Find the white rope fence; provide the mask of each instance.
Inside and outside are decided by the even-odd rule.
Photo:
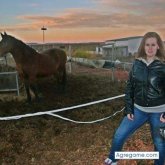
[[[39,112],[28,114],[14,116],[4,117],[0,117],[0,121],[11,120],[17,120],[23,118],[32,117],[34,116],[49,115],[56,117],[57,117],[64,120],[69,121],[76,123],[94,123],[102,121],[112,117],[113,116],[114,116],[118,113],[122,111],[123,111],[124,108],[123,108],[119,111],[115,112],[113,115],[100,119],[92,121],[85,122],[81,121],[77,121],[67,118],[63,117],[59,115],[53,113],[55,113],[65,111],[73,109],[75,109],[88,106],[108,101],[123,97],[126,95],[124,94],[116,96],[109,98],[100,100],[87,103],[79,105],[69,107],[53,110],[48,111],[44,112]]]

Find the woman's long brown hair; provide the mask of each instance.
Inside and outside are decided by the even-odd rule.
[[[151,38],[156,38],[159,48],[157,51],[156,57],[158,57],[161,61],[165,61],[165,50],[163,42],[160,36],[155,32],[149,32],[145,34],[142,40],[138,50],[137,57],[137,58],[141,57],[145,59],[146,59],[145,47],[145,43],[146,39]]]

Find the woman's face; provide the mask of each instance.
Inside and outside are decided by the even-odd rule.
[[[159,49],[158,42],[157,44],[157,39],[153,37],[149,38],[147,38],[145,42],[145,47],[144,45],[145,52],[148,58],[149,57],[152,58],[150,57],[155,57],[156,54],[158,49]]]

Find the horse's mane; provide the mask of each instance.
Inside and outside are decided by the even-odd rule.
[[[35,55],[37,53],[35,49],[31,48],[30,46],[26,44],[22,41],[10,35],[7,35],[11,38],[10,39],[14,40],[17,45],[19,45],[20,48],[25,48],[34,53]]]

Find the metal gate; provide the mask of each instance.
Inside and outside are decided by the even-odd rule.
[[[14,72],[1,72],[0,75],[0,92],[10,92],[14,91],[12,92],[17,92],[18,97],[19,95],[19,85],[18,78],[18,74],[15,70]]]

